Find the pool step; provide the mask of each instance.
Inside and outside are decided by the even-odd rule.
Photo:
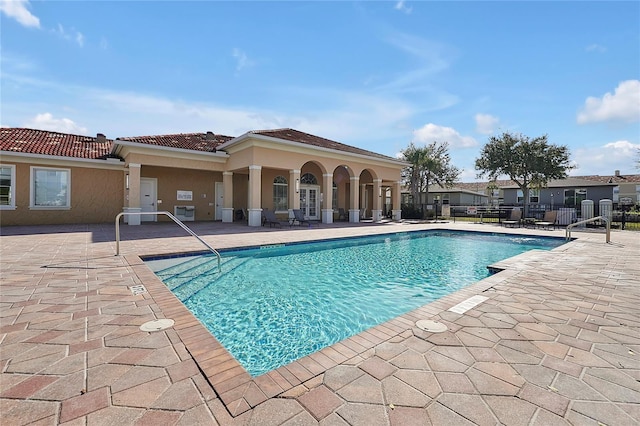
[[[215,273],[205,273],[198,275],[194,275],[187,277],[182,277],[173,279],[169,282],[165,281],[173,293],[183,302],[204,288],[213,284],[227,274],[231,272],[249,260],[251,258],[245,257],[235,257],[229,259],[223,266],[222,274],[217,274],[217,268]]]
[[[156,272],[156,275],[166,283],[174,279],[183,280],[191,278],[209,272],[219,274],[217,257],[213,256],[201,256],[196,258],[188,260],[184,262]],[[222,258],[221,263],[221,267],[224,271],[224,266],[231,258]]]

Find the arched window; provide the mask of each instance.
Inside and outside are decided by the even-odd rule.
[[[273,182],[273,205],[274,211],[288,211],[288,183],[286,178],[282,176],[277,176]]]
[[[301,180],[300,179],[301,184],[318,185],[316,177],[313,174],[309,173],[304,173],[306,174],[302,175]]]

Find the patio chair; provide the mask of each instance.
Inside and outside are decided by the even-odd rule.
[[[297,222],[301,227],[303,223],[309,224],[307,225],[311,228],[312,221],[305,219],[304,214],[303,216],[302,210],[298,209],[293,209],[294,218],[290,222],[290,226],[292,226]]]
[[[510,214],[510,215],[509,219],[502,222],[503,226],[509,226],[514,227],[517,225],[519,228],[521,224],[522,215],[522,211],[519,209],[513,209]]]
[[[338,211],[338,218],[339,222],[341,220],[348,221],[348,216],[344,208],[339,208]]]
[[[556,210],[552,210],[550,211],[546,211],[544,217],[541,221],[536,221],[535,224],[536,227],[541,227],[546,228],[553,227],[555,230],[557,216],[557,212]]]
[[[267,209],[263,209],[262,214],[262,226],[265,226],[265,224],[269,224],[270,229],[273,226],[278,225],[276,226],[281,227],[282,223],[276,216],[274,212]]]

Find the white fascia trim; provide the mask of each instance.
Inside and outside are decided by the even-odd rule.
[[[46,160],[54,162],[79,163],[77,167],[92,167],[101,166],[101,168],[124,169],[124,161],[114,161],[95,159],[89,159],[73,157],[56,156],[41,154],[23,153],[11,151],[0,151],[3,157],[14,157],[17,161],[25,163],[30,161],[20,161],[20,159],[39,160]]]
[[[215,152],[211,152],[168,147],[156,145],[146,144],[135,142],[123,140],[114,140],[114,145],[112,149],[112,154],[116,154],[119,146],[126,146],[142,148],[146,148],[152,150],[156,150],[172,152],[176,152],[202,155],[225,158],[226,159],[230,157],[226,152],[221,152],[218,150]]]
[[[223,143],[223,144],[218,145],[218,149],[223,149],[234,144],[239,142],[249,137],[247,136],[250,135],[250,132],[245,132],[245,133],[228,141]]]
[[[405,167],[411,164],[400,160],[388,159],[345,151],[322,147],[306,144],[299,142],[290,141],[263,135],[250,133],[246,133],[227,142],[218,146],[219,149],[224,149],[232,145],[240,142],[246,139],[255,139],[289,146],[306,147],[315,150],[340,154],[368,160],[374,160],[403,166]]]

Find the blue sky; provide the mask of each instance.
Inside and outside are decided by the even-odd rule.
[[[1,70],[0,125],[42,129],[89,135],[104,133],[108,138],[173,133],[210,131],[235,137],[249,130],[289,127],[394,157],[410,143],[448,142],[453,164],[462,169],[463,181],[475,181],[474,162],[489,137],[507,130],[533,137],[547,134],[551,143],[568,145],[576,167],[571,175],[635,173],[640,145],[640,2],[571,2],[293,1],[178,1],[50,1],[0,0]]]

